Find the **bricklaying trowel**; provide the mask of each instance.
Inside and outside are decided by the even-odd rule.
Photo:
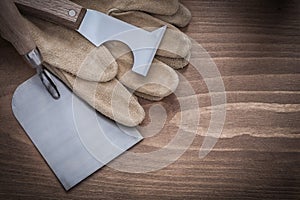
[[[68,190],[97,170],[143,139],[137,129],[125,127],[114,122],[101,115],[76,96],[58,79],[44,68],[41,56],[25,25],[22,17],[11,0],[0,1],[0,32],[2,37],[11,42],[16,49],[32,67],[36,68],[37,74],[19,86],[14,93],[12,101],[12,109],[16,118],[66,190]],[[137,72],[146,75],[160,41],[165,31],[165,27],[153,32],[148,32],[95,11],[85,9],[68,1],[60,0],[37,1],[17,0],[19,6],[36,13],[36,15],[48,13],[51,20],[59,22],[70,28],[75,29],[89,39],[93,44],[98,45],[109,40],[120,40],[136,51],[134,65]],[[111,27],[108,33],[103,32],[99,26]],[[57,15],[57,8],[60,16],[59,21]],[[126,32],[121,35],[121,31]]]

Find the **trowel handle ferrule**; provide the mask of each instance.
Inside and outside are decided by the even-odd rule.
[[[43,67],[43,60],[39,50],[37,49],[39,48],[36,48],[24,55],[24,57],[27,62],[31,66],[36,69],[37,73],[39,76],[43,84],[47,90],[54,99],[59,99],[60,95],[60,94],[54,82],[51,78],[51,76],[49,72]]]
[[[43,19],[47,21],[50,21],[59,25],[62,25],[66,27],[74,30],[78,29],[83,19],[86,12],[86,9],[79,5],[68,0],[49,0],[45,1],[27,0],[14,0],[14,1],[21,12],[27,14],[35,16]]]
[[[24,58],[30,66],[34,68],[38,68],[38,67],[42,66],[42,64],[43,60],[39,50],[38,48],[35,48],[29,52],[28,53],[24,55]]]

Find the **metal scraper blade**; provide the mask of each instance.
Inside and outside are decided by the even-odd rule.
[[[132,70],[137,73],[143,76],[146,76],[150,68],[152,62],[161,42],[166,31],[167,27],[166,25],[159,28],[153,31],[149,32],[143,29],[122,21],[103,13],[99,12],[95,10],[87,9],[86,13],[77,31],[81,34],[97,47],[104,43],[108,41],[119,41],[124,43],[131,49],[134,58]]]
[[[63,83],[53,76],[52,77],[61,95],[60,99],[56,100],[52,98],[42,84],[37,74],[36,75],[31,78],[19,86],[14,93],[12,101],[12,109],[15,116],[18,121],[50,167],[65,189],[68,190],[106,164],[143,139],[143,138],[135,128],[125,128],[108,119],[100,114],[73,94]]]

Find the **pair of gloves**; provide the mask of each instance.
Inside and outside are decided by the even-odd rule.
[[[92,106],[101,113],[117,122],[127,126],[136,126],[142,122],[145,116],[145,112],[135,96],[137,96],[154,101],[158,101],[174,92],[176,89],[179,81],[178,76],[174,69],[179,69],[185,67],[188,63],[190,54],[191,44],[189,38],[175,27],[184,27],[189,23],[191,16],[190,11],[176,0],[74,0],[74,2],[88,8],[100,11],[141,28],[147,29],[149,31],[154,30],[165,25],[168,27],[148,73],[146,78],[131,71],[133,63],[133,58],[132,54],[127,46],[119,42],[108,42],[97,48],[82,36],[76,32],[57,25],[34,18],[30,18],[27,23],[31,31],[31,35],[42,53],[45,65],[49,70],[57,76],[76,94]]]

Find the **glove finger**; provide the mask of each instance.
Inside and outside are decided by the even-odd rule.
[[[144,94],[146,93],[141,93],[137,91],[136,91],[133,93],[137,96],[150,101],[160,101],[165,97],[160,97]]]
[[[172,15],[176,13],[179,7],[179,5],[178,0],[165,0],[161,1],[157,0],[88,0],[90,1],[82,0],[74,0],[74,2],[87,8],[92,9],[98,10],[105,13],[110,11],[108,10],[112,9],[116,9],[124,11],[132,11],[132,10],[148,12],[150,13],[164,15]]]
[[[150,100],[158,99],[160,100],[168,96],[173,93],[176,89],[178,85],[179,81],[178,76],[174,70],[165,64],[157,60],[154,60],[146,77],[142,77],[131,70],[131,63],[126,63],[129,62],[125,59],[126,55],[119,60],[119,62],[121,67],[117,75],[118,80],[127,87],[137,92],[136,95]],[[151,96],[151,99],[146,97]],[[129,66],[130,68],[125,67]]]
[[[110,81],[105,83],[98,83],[84,80],[80,78],[74,76],[64,71],[51,66],[47,64],[46,67],[53,73],[61,79],[73,92],[98,111],[104,115],[117,122],[126,126],[130,126],[131,127],[136,126],[142,122],[145,116],[145,112],[134,96],[116,79]]]
[[[127,22],[150,31],[154,30],[158,27],[163,27],[161,26],[167,25],[168,27],[162,40],[158,50],[156,54],[163,57],[178,58],[184,58],[190,54],[191,42],[187,36],[175,27],[167,23],[148,14],[136,11],[130,11],[126,12],[118,13],[113,12],[111,15],[119,19]]]
[[[178,0],[166,0],[162,1],[154,0],[116,0],[118,1],[114,1],[113,5],[114,7],[124,11],[130,11],[134,10],[138,11],[142,11],[150,13],[158,14],[163,15],[170,15],[174,14],[178,10],[178,6],[179,6]]]
[[[114,58],[104,46],[97,48],[84,38],[84,37],[73,31],[60,26],[33,18],[30,19],[34,22],[34,24],[28,21],[27,23],[30,28],[32,36],[40,50],[44,60],[53,66],[86,80],[104,82],[111,80],[116,76],[118,68]]]
[[[152,100],[154,100],[154,98],[146,98],[149,96],[154,97],[157,99],[161,99],[169,95],[175,91],[177,87],[179,82],[177,73],[171,68],[165,64],[155,59],[152,64],[146,77],[141,76],[135,73],[131,70],[133,61],[133,57],[132,54],[127,46],[119,42],[110,42],[105,45],[111,50],[113,55],[116,59],[119,66],[119,70],[117,76],[118,80],[122,83],[127,87],[136,92],[136,95]]]
[[[190,53],[190,52],[192,45],[190,39],[184,33],[171,29],[167,29],[163,38],[160,45],[156,55],[163,57],[167,57],[171,58],[182,59],[186,58]]]
[[[191,54],[189,54],[184,58],[171,58],[167,57],[157,56],[155,58],[173,68],[174,69],[181,69],[188,65],[189,63],[190,58]]]
[[[179,7],[176,13],[172,15],[167,15],[155,14],[151,15],[162,20],[166,22],[174,25],[180,27],[184,27],[188,25],[191,19],[191,13],[184,5],[180,4],[179,3]]]

